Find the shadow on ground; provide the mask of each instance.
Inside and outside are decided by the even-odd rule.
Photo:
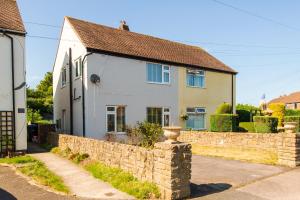
[[[191,183],[191,198],[193,198],[205,196],[211,194],[221,192],[229,189],[233,186],[232,185],[225,183],[216,183],[202,184],[196,185],[198,184]]]
[[[43,148],[37,144],[36,143],[28,142],[28,151],[27,149],[28,153],[34,154],[32,153],[41,153],[48,152],[51,150],[48,150],[44,148]]]
[[[0,199],[3,200],[17,200],[17,198],[15,197],[10,193],[0,188]]]

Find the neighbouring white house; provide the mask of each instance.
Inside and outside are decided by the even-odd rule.
[[[0,0],[0,76],[0,155],[6,154],[9,151],[27,151],[27,136],[26,113],[26,93],[25,70],[25,38],[26,32],[19,11],[16,0]]]
[[[145,120],[165,126],[174,125],[181,125],[184,129],[203,130],[209,129],[209,117],[222,102],[229,102],[235,109],[235,79],[237,72],[212,56],[199,47],[187,45],[133,32],[129,28],[123,20],[119,28],[113,28],[69,17],[65,17],[53,71],[54,119],[57,125],[57,130],[76,135],[101,139],[108,133],[123,134],[127,125],[134,126],[136,122]]]

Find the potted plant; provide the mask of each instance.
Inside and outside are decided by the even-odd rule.
[[[188,120],[188,118],[189,118],[187,114],[183,114],[179,117],[184,121]]]

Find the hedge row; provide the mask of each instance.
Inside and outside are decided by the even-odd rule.
[[[296,128],[297,132],[300,132],[300,116],[287,116],[285,117],[284,118],[284,122],[297,122],[297,130]]]
[[[232,114],[215,114],[210,116],[210,121],[211,131],[214,132],[233,132],[238,131],[238,115]]]
[[[277,117],[265,116],[256,116],[253,118],[254,122],[254,127],[256,132],[259,133],[276,133],[277,131],[278,122],[278,118]]]

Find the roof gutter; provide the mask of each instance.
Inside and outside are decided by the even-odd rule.
[[[15,73],[14,55],[14,40],[12,36],[8,35],[6,31],[0,30],[3,34],[5,36],[9,38],[11,43],[11,64],[12,82],[12,92],[13,110],[13,150],[14,152],[16,148],[15,137],[16,126],[15,121],[16,117],[15,116],[15,76],[14,71]]]
[[[222,73],[233,74],[235,75],[239,73],[235,71],[229,71],[207,67],[194,65],[182,63],[180,63],[169,61],[162,60],[151,58],[146,58],[141,56],[137,56],[114,52],[103,50],[96,49],[87,47],[87,51],[95,53],[97,53],[114,56],[121,57],[125,58],[134,59],[151,62],[155,62],[165,64],[176,66],[181,66],[195,68],[201,68],[210,71],[220,72]]]
[[[84,62],[89,55],[94,54],[91,52],[89,52],[83,57],[81,65],[82,79],[82,121],[83,125],[82,123],[83,131],[83,137],[87,136],[86,135],[85,120],[85,92],[84,77],[85,77],[84,74]]]

